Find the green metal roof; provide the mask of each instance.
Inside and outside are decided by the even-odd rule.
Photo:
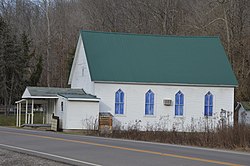
[[[83,96],[84,96],[88,98],[89,96],[93,96],[92,95],[86,94],[86,93],[83,89],[79,89],[63,88],[47,87],[27,87],[27,89],[29,92],[31,96],[40,96],[53,97],[57,97],[58,94],[73,95],[78,96],[76,95]]]
[[[241,102],[241,104],[246,111],[250,111],[250,102]]]
[[[219,37],[195,37],[173,36],[147,35],[116,33],[99,32],[89,31],[81,31],[81,35],[86,53],[92,81],[124,82],[151,83],[183,84],[208,85],[236,86],[238,84],[229,62],[227,56],[221,43]]]

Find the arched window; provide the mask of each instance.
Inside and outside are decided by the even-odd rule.
[[[115,94],[115,114],[124,114],[124,93],[120,88]]]
[[[183,116],[183,114],[184,108],[183,110],[184,104],[184,96],[182,92],[180,91],[178,91],[175,96],[175,116]]]
[[[205,96],[205,103],[204,112],[204,116],[212,116],[213,114],[213,94],[212,96],[211,92],[208,92]]]
[[[145,115],[154,115],[154,93],[150,90],[149,89],[145,95]]]

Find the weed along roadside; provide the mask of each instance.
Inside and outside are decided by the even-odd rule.
[[[118,129],[110,131],[106,131],[80,130],[71,130],[65,131],[62,133],[69,134],[76,134],[81,135],[96,136],[112,138],[117,138],[135,140],[164,143],[184,145],[197,146],[201,147],[218,148],[224,149],[235,150],[250,152],[250,126],[244,125],[237,125],[233,127],[218,128],[204,132],[188,132],[166,131],[139,131],[135,129],[131,129],[125,130]],[[8,115],[0,114],[0,126],[15,126],[15,115]],[[37,113],[34,120],[38,122],[42,121],[42,116],[38,113]]]
[[[97,136],[111,138],[116,138],[134,140],[153,142],[173,144],[186,145],[190,146],[205,147],[211,148],[222,149],[234,150],[239,151],[250,152],[250,127],[243,125],[239,125],[234,127],[230,127],[218,128],[214,130],[209,130],[205,132],[188,132],[166,131],[140,131],[132,129],[126,130],[114,130],[111,132],[98,132],[89,130],[75,131],[68,131],[63,133],[70,134],[76,134],[92,136]]]
[[[127,130],[116,129],[110,130],[101,131],[91,130],[66,130],[61,133],[68,134],[74,134],[81,135],[96,136],[112,138],[119,138],[124,139],[145,141],[154,142],[173,144],[185,145],[214,148],[220,149],[226,149],[233,150],[250,152],[250,126],[244,125],[235,125],[234,127],[230,126],[227,126],[223,128],[219,127],[212,130],[208,130],[205,132],[178,132],[174,130],[170,131],[155,131],[151,130],[145,131],[140,131],[132,127]],[[8,115],[0,114],[0,126],[15,126],[15,115]],[[36,112],[34,120],[38,123],[42,121],[42,115]]]

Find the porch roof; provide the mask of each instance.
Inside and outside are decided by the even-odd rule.
[[[22,96],[23,99],[32,98],[58,98],[58,94],[64,94],[81,95],[89,95],[82,89],[77,89],[65,88],[47,87],[27,87],[24,92]]]

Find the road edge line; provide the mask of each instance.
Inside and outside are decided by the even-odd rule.
[[[9,148],[11,151],[11,149],[15,149],[28,152],[35,153],[43,155],[57,158],[61,159],[75,162],[83,164],[86,164],[92,166],[103,166],[101,165],[85,161],[83,161],[79,160],[66,157],[61,156],[48,153],[44,152],[41,152],[34,150],[27,149],[15,146],[8,145],[4,144],[0,144],[0,146]]]

